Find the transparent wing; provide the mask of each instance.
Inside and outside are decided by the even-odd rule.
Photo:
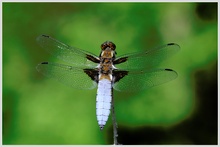
[[[99,58],[91,53],[88,52],[65,44],[49,36],[45,35],[42,35],[36,38],[37,42],[40,46],[46,50],[54,56],[68,63],[74,64],[75,66],[80,67],[90,67],[92,68],[98,66],[96,65],[98,64],[93,62],[98,62]],[[91,61],[92,60],[94,61]]]
[[[143,70],[150,69],[155,66],[159,64],[162,61],[166,59],[171,57],[174,54],[180,50],[180,46],[177,44],[173,43],[169,43],[169,44],[164,45],[153,49],[142,52],[132,53],[133,54],[128,54],[121,56],[117,57],[114,62],[116,67],[117,68],[121,70],[130,70],[128,71],[137,70]]]
[[[170,69],[155,69],[151,71],[138,71],[128,72],[128,75],[125,76],[113,85],[113,87],[115,90],[122,91],[130,92],[139,91],[150,88],[154,86],[159,85],[165,83],[174,79],[178,76],[176,72]]]
[[[45,62],[43,62],[37,66],[37,70],[44,75],[48,77],[53,78],[68,86],[70,86],[77,89],[92,89],[96,87],[97,85],[95,81],[93,81],[86,73],[85,74],[83,69],[77,68],[74,67],[61,64]]]

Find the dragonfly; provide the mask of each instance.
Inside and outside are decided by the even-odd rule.
[[[101,130],[103,129],[108,119],[110,112],[113,93],[113,89],[122,92],[134,92],[147,89],[167,82],[175,79],[178,75],[176,71],[166,68],[156,68],[163,60],[167,59],[180,50],[180,46],[175,43],[169,43],[165,45],[142,51],[123,55],[116,57],[116,46],[112,41],[107,41],[101,44],[101,51],[99,56],[89,52],[63,43],[47,35],[40,35],[36,40],[39,45],[51,54],[59,59],[64,61],[67,64],[62,64],[50,62],[42,62],[36,67],[39,72],[48,77],[53,78],[68,86],[78,89],[93,89],[97,87],[96,104],[96,113],[98,124]]]

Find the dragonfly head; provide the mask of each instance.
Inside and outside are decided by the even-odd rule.
[[[111,41],[107,41],[102,44],[101,45],[101,49],[104,50],[108,49],[109,47],[111,50],[115,50],[116,49],[116,45],[112,42]]]
[[[115,50],[116,49],[116,45],[112,42],[111,41],[108,41],[104,42],[102,45],[101,43],[101,48],[102,50],[100,54],[100,56],[104,57],[105,58],[115,58],[116,53],[117,54]]]

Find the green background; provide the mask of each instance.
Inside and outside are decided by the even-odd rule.
[[[149,49],[153,47],[173,42],[179,44],[181,48],[180,52],[162,64],[161,67],[170,68],[178,72],[178,78],[172,81],[145,91],[130,94],[114,92],[116,117],[119,128],[119,142],[123,144],[217,144],[217,3],[90,3],[3,3],[3,124],[3,144],[112,144],[112,122],[110,117],[103,131],[99,130],[95,114],[96,90],[74,90],[52,79],[48,79],[36,71],[36,65],[43,61],[52,61],[61,62],[49,54],[36,43],[36,37],[42,34],[47,34],[69,45],[77,47],[99,55],[101,43],[107,40],[114,41],[118,55]]]

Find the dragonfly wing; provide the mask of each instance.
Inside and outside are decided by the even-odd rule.
[[[125,54],[127,55],[120,56],[114,60],[114,64],[116,68],[123,70],[131,70],[129,71],[136,70],[141,70],[150,69],[155,66],[159,64],[162,61],[166,59],[171,57],[174,54],[180,50],[180,46],[178,44],[172,43],[171,43],[155,48],[142,52],[133,53],[131,54]]]
[[[118,73],[122,73],[124,72],[124,76],[123,74],[118,80],[116,75],[115,79],[118,82],[114,83],[113,88],[116,90],[120,91],[133,92],[142,90],[150,88],[154,86],[162,84],[172,80],[176,78],[177,77],[177,73],[174,71],[170,69],[155,69],[151,71],[135,71],[131,72],[122,71],[118,71]]]
[[[46,50],[54,56],[68,63],[74,64],[75,66],[80,67],[90,67],[92,68],[97,66],[97,63],[100,63],[99,58],[91,53],[88,52],[65,44],[49,36],[45,35],[39,35],[41,36],[37,37],[37,42],[40,46]]]
[[[55,79],[68,86],[70,86],[77,89],[92,89],[96,87],[97,85],[93,78],[91,81],[91,77],[87,75],[86,71],[84,69],[76,68],[74,67],[61,64],[47,62],[43,62],[37,66],[37,70],[44,75]],[[92,70],[91,68],[91,73],[96,73],[93,68]],[[90,69],[87,69],[87,73],[89,70]]]

